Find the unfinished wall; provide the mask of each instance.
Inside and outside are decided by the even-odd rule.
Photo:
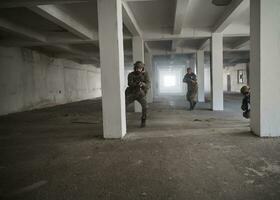
[[[223,83],[223,87],[224,91],[228,91],[228,82],[227,78],[228,74],[230,77],[231,91],[229,92],[240,92],[240,88],[245,85],[247,85],[247,76],[246,65],[248,64],[238,64],[234,66],[230,66],[224,67],[224,71],[223,76],[224,80]],[[238,80],[238,71],[242,71],[243,73],[243,83],[239,83]]]
[[[91,65],[81,65],[68,60],[49,57],[45,55],[28,49],[14,48],[6,48],[0,47],[0,115],[33,109],[82,100],[99,97],[101,96],[101,92],[100,69],[97,68]]]

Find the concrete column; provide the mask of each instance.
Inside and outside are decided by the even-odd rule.
[[[279,35],[280,29],[279,16],[280,4],[280,0],[251,0],[250,5],[250,19],[251,23],[250,28],[251,36],[250,41],[251,45],[250,62],[250,75],[251,97],[251,130],[257,135],[264,137],[269,137],[280,136],[280,128],[279,124],[280,120],[280,88],[279,81],[280,69],[279,65],[280,45],[280,39]]]
[[[201,102],[205,102],[205,97],[204,80],[204,51],[200,50],[201,51],[197,51],[197,57],[196,55],[197,61],[197,71],[198,87],[198,101]]]
[[[100,55],[101,71],[102,97],[103,125],[103,130],[104,138],[122,138],[126,133],[126,124],[124,84],[124,60],[123,43],[122,1],[120,0],[98,0],[98,14],[99,36]]]
[[[145,53],[145,68],[148,73],[150,78],[151,86],[149,90],[148,89],[147,97],[147,101],[148,103],[152,103],[153,101],[154,96],[153,91],[153,78],[154,80],[153,73],[152,59],[152,55],[148,53]]]
[[[222,33],[212,33],[211,44],[211,83],[212,109],[217,111],[222,110],[224,109],[223,102],[223,37]]]
[[[136,61],[140,61],[144,62],[144,43],[141,37],[137,36],[136,36],[134,37],[133,38],[133,42],[132,46],[133,50],[133,62],[135,63]],[[135,112],[141,112],[142,110],[141,105],[136,101],[135,100],[134,108]]]

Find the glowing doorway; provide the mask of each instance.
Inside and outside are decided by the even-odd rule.
[[[180,95],[184,94],[184,90],[182,81],[185,67],[183,66],[178,66],[174,67],[162,67],[158,69],[158,73],[159,77],[158,81],[159,85],[159,94],[164,94],[162,95],[171,94],[175,94]]]

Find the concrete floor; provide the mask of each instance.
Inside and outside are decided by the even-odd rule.
[[[196,110],[191,112],[186,110],[184,98],[180,97],[158,98],[154,104],[150,105],[149,120],[145,129],[138,129],[140,114],[128,112],[127,118],[129,134],[122,140],[102,140],[101,100],[91,100],[0,117],[0,199],[76,200],[109,199],[133,200],[142,199],[172,199],[176,200],[195,199],[280,199],[280,139],[261,139],[249,133],[249,121],[241,118],[240,105],[241,97],[237,95],[226,95],[225,102],[226,108],[225,112],[211,112],[209,103],[199,104]]]

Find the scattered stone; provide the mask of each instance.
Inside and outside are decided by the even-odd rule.
[[[248,180],[244,182],[247,184],[254,184],[255,181],[253,180]]]
[[[142,196],[147,196],[147,193],[146,192],[142,192],[141,195]]]

